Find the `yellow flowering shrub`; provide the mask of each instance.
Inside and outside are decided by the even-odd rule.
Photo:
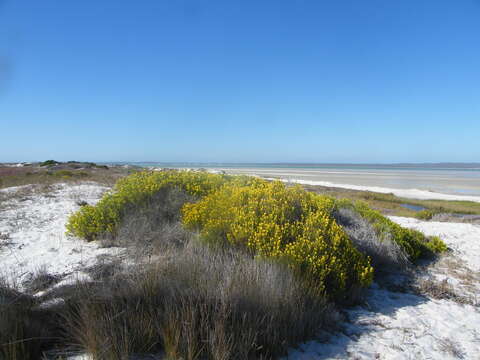
[[[111,191],[104,195],[96,206],[84,206],[77,212],[71,215],[67,223],[67,232],[91,241],[101,235],[108,234],[114,234],[122,218],[124,212],[129,206],[142,204],[166,186],[177,187],[196,197],[202,197],[219,188],[228,181],[232,181],[236,183],[248,183],[248,177],[233,177],[224,175],[212,174],[204,172],[178,171],[147,171],[137,172],[119,180]]]
[[[346,234],[330,215],[335,205],[334,200],[305,191],[299,187],[286,187],[282,182],[271,182],[255,179],[246,186],[227,184],[219,190],[208,195],[198,202],[183,205],[183,221],[188,228],[199,231],[203,239],[214,244],[228,243],[234,246],[244,247],[259,257],[282,261],[318,286],[320,290],[337,300],[343,299],[352,287],[368,285],[372,281],[373,270],[368,259],[356,250]]]
[[[337,208],[348,206],[355,210],[372,224],[379,235],[379,239],[388,236],[402,247],[412,260],[429,253],[443,251],[447,248],[439,238],[427,238],[419,232],[403,228],[361,203],[354,203],[348,200],[338,200],[305,191],[300,186],[288,187],[279,181],[271,182],[252,177],[219,175],[202,172],[174,171],[145,171],[132,174],[122,179],[94,206],[85,206],[70,216],[67,225],[67,232],[91,241],[104,234],[115,234],[124,216],[129,209],[146,204],[158,193],[167,187],[179,188],[195,198],[197,202],[184,204],[182,211],[182,222],[188,229],[199,231],[202,239],[211,244],[223,245],[228,244],[248,250],[257,257],[285,263],[304,279],[335,300],[346,300],[348,292],[356,287],[366,286],[372,281],[373,270],[368,257],[358,251],[332,215]]]

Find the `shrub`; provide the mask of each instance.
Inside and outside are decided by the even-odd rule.
[[[45,267],[41,267],[33,273],[30,274],[28,279],[23,283],[24,288],[30,293],[33,294],[46,289],[56,283],[60,281],[61,277],[57,275],[50,274]]]
[[[53,173],[54,176],[65,178],[70,178],[74,176],[75,174],[75,173],[69,170],[58,170]]]
[[[60,163],[54,160],[47,160],[45,161],[40,163],[39,165],[43,167],[48,166],[52,166],[57,165]]]
[[[404,270],[409,266],[408,257],[399,245],[389,237],[385,237],[380,240],[373,226],[365,219],[361,217],[359,213],[350,208],[336,208],[333,215],[339,225],[341,225],[352,241],[357,249],[367,256],[369,256],[376,271],[380,270],[393,271],[401,269]]]
[[[114,235],[124,215],[130,207],[135,207],[144,204],[164,187],[175,187],[185,191],[189,196],[201,197],[219,188],[233,178],[228,176],[197,172],[179,171],[168,171],[154,172],[144,171],[134,173],[118,181],[113,190],[105,195],[96,206],[85,206],[70,217],[67,226],[68,233],[90,240],[106,234]],[[238,178],[234,181],[249,181],[246,179]]]
[[[368,259],[356,250],[346,234],[330,215],[335,204],[332,199],[307,192],[299,187],[286,187],[282,182],[271,182],[255,179],[247,186],[227,185],[218,191],[212,193],[196,203],[185,205],[183,209],[183,221],[189,229],[200,231],[202,238],[209,243],[216,245],[228,244],[246,249],[261,258],[274,259],[287,264],[305,279],[336,300],[347,300],[349,292],[353,289],[367,285],[371,282],[373,271]]]
[[[366,203],[359,201],[354,203],[346,199],[336,201],[336,208],[348,208],[353,210],[370,223],[374,229],[379,241],[386,241],[391,240],[398,244],[407,255],[410,261],[414,261],[423,257],[429,257],[446,249],[446,245],[438,238],[429,238],[418,231],[404,228],[382,215],[377,211],[370,208]]]
[[[448,249],[447,245],[437,236],[431,236],[430,238],[429,236],[429,241],[427,244],[428,248],[434,253],[439,253],[446,252]]]
[[[426,220],[431,220],[436,213],[436,212],[431,210],[425,209],[426,210],[422,210],[416,213],[415,216],[417,219]]]

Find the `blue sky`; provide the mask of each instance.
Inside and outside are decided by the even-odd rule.
[[[165,0],[149,1],[93,0],[71,1],[4,0],[0,5],[0,161],[27,161],[51,158],[60,160],[127,161],[314,162],[401,162],[480,161],[480,0],[371,0],[207,1]]]

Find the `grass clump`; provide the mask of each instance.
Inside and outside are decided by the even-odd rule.
[[[56,316],[47,310],[39,308],[37,299],[31,296],[20,293],[12,286],[8,284],[3,280],[0,280],[0,359],[11,360],[36,360],[41,358],[44,351],[48,349],[57,339],[58,334],[55,330],[55,326],[52,326],[52,321]]]
[[[201,245],[194,237],[180,246],[173,246],[164,252],[164,261],[160,261],[151,267],[140,267],[102,282],[77,286],[76,295],[66,301],[66,328],[71,342],[93,355],[94,359],[126,359],[130,356],[145,353],[155,354],[162,352],[172,359],[239,359],[274,358],[285,354],[288,347],[298,342],[315,336],[320,329],[332,329],[338,319],[338,313],[322,297],[303,287],[290,270],[280,264],[254,259],[247,254],[231,249],[214,249]]]
[[[111,360],[140,358],[144,355],[181,359],[227,360],[232,359],[273,359],[286,354],[288,348],[298,343],[315,337],[320,330],[334,330],[341,316],[330,303],[313,289],[307,287],[283,264],[254,258],[249,254],[233,248],[214,248],[205,246],[190,232],[189,237],[181,242],[165,239],[161,258],[154,262],[133,264],[112,264],[112,269],[96,271],[95,281],[60,285],[39,296],[29,296],[12,289],[7,292],[0,285],[0,358],[7,360],[26,360],[43,359],[43,354],[56,354],[85,353],[97,360]]]
[[[346,234],[331,215],[334,204],[332,199],[309,193],[299,187],[286,187],[282,182],[272,182],[256,179],[246,186],[227,185],[218,191],[208,195],[198,202],[185,205],[183,209],[183,220],[187,228],[199,231],[202,238],[209,243],[216,245],[228,244],[245,249],[260,258],[273,259],[286,264],[305,279],[312,280],[312,285],[335,300],[343,301],[350,297],[353,289],[369,285],[372,279],[373,270],[367,258],[357,251]]]

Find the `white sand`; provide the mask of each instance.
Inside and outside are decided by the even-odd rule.
[[[50,193],[28,195],[22,198],[9,200],[5,209],[0,211],[0,233],[9,234],[11,244],[0,248],[0,275],[15,279],[20,283],[41,268],[52,274],[72,277],[83,268],[94,264],[98,255],[119,253],[120,249],[116,248],[100,248],[98,243],[85,241],[65,234],[65,225],[69,215],[78,209],[77,200],[83,200],[90,204],[94,204],[108,188],[94,184],[68,185],[63,184],[55,186],[55,190]],[[11,193],[26,188],[17,186],[16,188],[8,188],[0,191]]]

